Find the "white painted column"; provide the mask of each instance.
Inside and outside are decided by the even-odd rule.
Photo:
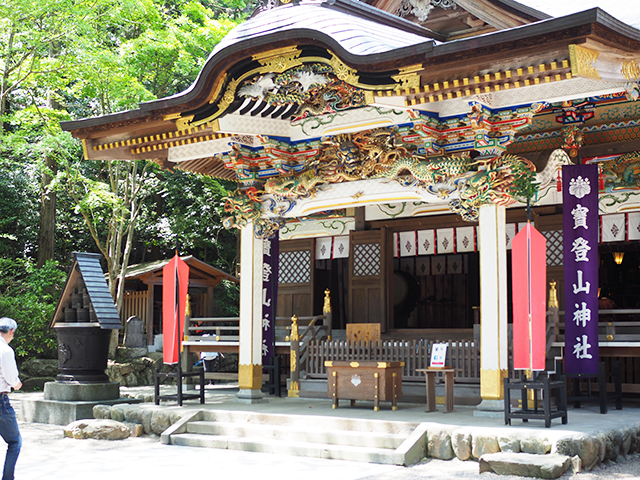
[[[240,278],[240,315],[239,338],[239,391],[237,395],[239,401],[252,403],[261,401],[264,396],[261,391],[262,385],[262,280],[263,258],[263,241],[254,236],[254,222],[249,222],[241,231]]]
[[[480,207],[479,212],[480,287],[481,339],[481,393],[482,401],[478,408],[480,410],[503,410],[503,379],[508,375],[507,298],[506,224],[506,214],[505,207],[490,204]]]

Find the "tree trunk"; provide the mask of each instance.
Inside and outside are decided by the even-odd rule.
[[[54,177],[46,173],[42,175],[42,186],[40,216],[40,220],[38,238],[38,247],[37,264],[39,268],[44,265],[46,261],[54,258],[55,240],[56,208],[56,192],[48,189],[49,185]],[[55,159],[48,155],[44,158],[47,169],[55,173],[57,166]]]
[[[4,68],[0,82],[0,119],[2,119],[7,112],[9,90],[9,76],[11,60],[13,55],[13,45],[15,33],[15,26],[12,24],[7,43],[5,54]],[[6,128],[4,121],[0,121],[0,135]]]
[[[37,263],[38,267],[42,267],[48,260],[53,260],[55,251],[55,236],[56,218],[57,196],[55,191],[49,189],[50,184],[57,173],[58,165],[54,156],[50,155],[45,155],[44,161],[45,165],[45,172],[42,176],[42,189],[39,232],[38,237],[38,248]],[[61,110],[61,105],[53,98],[51,90],[48,91],[47,108]]]

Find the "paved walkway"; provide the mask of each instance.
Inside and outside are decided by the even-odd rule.
[[[477,462],[444,461],[432,460],[410,468],[268,454],[161,445],[157,436],[146,436],[119,441],[76,440],[62,437],[62,427],[53,425],[20,423],[23,439],[23,449],[18,462],[16,478],[20,480],[73,480],[130,479],[140,475],[156,480],[183,478],[186,471],[190,478],[221,478],[273,480],[354,480],[358,479],[387,480],[434,478],[439,479],[455,479],[460,478],[494,480],[522,479],[519,477],[502,477],[487,473],[479,475]],[[306,415],[324,415],[418,422],[431,421],[436,423],[481,425],[528,431],[541,430],[552,436],[561,433],[588,431],[613,428],[617,425],[626,425],[640,421],[640,407],[627,406],[622,412],[613,410],[607,415],[598,414],[596,406],[569,411],[569,424],[563,427],[556,419],[551,429],[545,429],[537,421],[506,428],[502,419],[473,418],[473,408],[458,407],[455,413],[426,413],[423,405],[400,404],[399,410],[394,412],[387,406],[377,413],[366,402],[355,408],[348,407],[348,402],[344,402],[344,408],[332,410],[329,400],[286,399],[270,398],[268,403],[252,405],[234,403],[234,389],[215,388],[207,390],[207,408],[260,411],[266,413],[289,413]],[[577,475],[566,474],[562,477],[584,480],[611,478],[640,479],[640,457],[631,455],[626,462],[597,468],[594,472]],[[20,398],[29,394],[11,394],[18,409]],[[190,404],[187,408],[200,408],[199,404]],[[121,389],[135,392],[146,389]]]

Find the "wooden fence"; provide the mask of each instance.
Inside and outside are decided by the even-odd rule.
[[[121,317],[124,322],[131,316],[137,316],[144,321],[146,326],[150,318],[149,305],[148,299],[149,295],[149,291],[139,291],[137,292],[125,292]]]
[[[454,376],[457,382],[476,384],[480,384],[480,354],[479,349],[474,341],[466,341],[450,340],[439,342],[423,340],[385,340],[377,342],[317,341],[310,341],[307,345],[307,356],[304,368],[307,378],[327,378],[327,372],[323,362],[328,360],[363,361],[368,360],[383,361],[402,361],[406,363],[403,369],[403,381],[424,381],[424,375],[415,371],[429,367],[432,344],[437,343],[448,343],[447,361],[455,371]]]

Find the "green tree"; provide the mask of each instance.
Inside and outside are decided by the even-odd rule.
[[[225,230],[220,219],[224,216],[224,197],[229,189],[233,189],[233,184],[193,173],[180,171],[159,170],[157,174],[158,184],[157,194],[149,198],[144,216],[141,218],[139,242],[147,252],[159,252],[165,256],[178,246],[181,252],[187,252],[216,267],[233,274],[237,263],[236,253],[237,237],[235,230]]]
[[[0,316],[8,316],[17,320],[18,326],[12,345],[18,357],[41,357],[54,358],[57,349],[55,334],[49,326],[55,308],[59,293],[64,286],[67,273],[60,269],[57,262],[49,261],[41,268],[37,268],[32,260],[24,259],[0,259]]]
[[[111,289],[117,304],[121,305],[122,279],[131,258],[142,258],[153,240],[146,231],[136,238],[137,221],[150,230],[161,230],[154,222],[169,226],[170,236],[179,236],[185,246],[216,265],[234,272],[235,236],[221,229],[216,219],[221,207],[220,196],[221,188],[217,181],[192,175],[161,172],[157,166],[143,162],[82,162],[80,145],[59,129],[58,121],[116,112],[136,107],[141,102],[176,93],[188,87],[219,40],[240,21],[248,5],[242,0],[220,1],[91,0],[45,0],[35,4],[27,0],[8,0],[0,4],[0,165],[11,167],[11,173],[0,172],[0,193],[19,185],[24,196],[18,196],[16,191],[0,200],[0,211],[7,214],[0,224],[0,236],[8,247],[0,252],[6,258],[33,257],[35,246],[53,245],[54,239],[46,240],[43,234],[55,227],[55,253],[51,248],[41,256],[40,262],[53,255],[67,261],[72,250],[101,251],[106,259]],[[210,226],[196,216],[205,206],[211,213]],[[181,192],[167,184],[173,180],[183,187],[187,198],[180,199]],[[170,209],[158,211],[158,198],[168,201]],[[157,246],[174,243],[163,239]],[[204,197],[214,206],[204,205]],[[39,204],[40,216],[34,209]]]

